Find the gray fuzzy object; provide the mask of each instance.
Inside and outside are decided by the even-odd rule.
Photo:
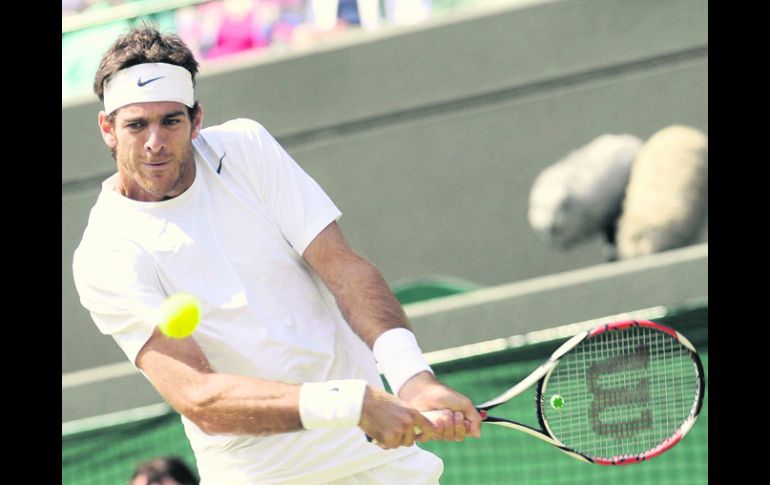
[[[705,134],[691,127],[675,125],[659,130],[645,143],[634,161],[623,205],[623,211],[619,219],[616,240],[619,259],[627,259],[685,246],[695,242],[707,219],[708,197],[708,140]]]
[[[530,193],[528,217],[530,225],[537,235],[545,242],[562,249],[567,249],[596,235],[603,234],[607,237],[606,242],[612,246],[616,225],[633,161],[643,142],[640,138],[627,134],[606,134],[598,137],[586,145],[574,151],[541,172],[534,182]]]

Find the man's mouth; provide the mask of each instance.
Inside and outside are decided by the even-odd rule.
[[[169,165],[171,161],[170,160],[166,160],[164,161],[149,161],[145,162],[145,165],[152,169],[165,167]]]

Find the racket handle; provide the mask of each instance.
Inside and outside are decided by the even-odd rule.
[[[445,411],[439,410],[431,410],[429,411],[424,411],[420,413],[431,421],[435,421],[433,419]],[[482,409],[476,408],[479,413],[483,422],[488,416],[487,411]],[[415,427],[415,434],[420,434],[421,432],[420,428]],[[467,419],[466,422],[467,425]]]
[[[434,415],[441,412],[440,410],[435,410],[437,411],[425,411],[420,413],[422,414],[429,419]],[[418,435],[422,434],[422,430],[417,426],[415,426],[414,429],[414,435]],[[371,437],[370,437],[367,433],[366,438],[370,443],[377,444],[377,441]]]
[[[428,411],[421,411],[421,414],[431,421],[433,420],[444,412],[443,410],[430,410]],[[418,426],[414,426],[414,434],[418,435],[422,434],[422,430]],[[377,444],[377,441],[368,435],[366,435],[366,440],[374,444]],[[486,411],[480,409],[480,412],[483,421],[487,416]]]
[[[378,444],[377,440],[367,434],[366,435],[365,434],[367,441],[371,443],[376,445]],[[421,434],[422,430],[418,427],[414,426],[414,434],[417,435]]]

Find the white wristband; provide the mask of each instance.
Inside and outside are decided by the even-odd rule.
[[[357,426],[360,421],[367,381],[355,379],[348,380],[334,380],[316,383],[305,383],[300,387],[299,406],[299,411],[302,424],[305,429],[348,427]]]
[[[414,334],[406,328],[395,328],[385,332],[378,337],[373,346],[373,353],[395,396],[397,396],[405,382],[415,375],[423,371],[433,372],[418,345]]]

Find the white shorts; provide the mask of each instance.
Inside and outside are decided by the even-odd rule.
[[[444,469],[444,463],[438,456],[424,450],[419,451],[397,460],[388,463],[329,483],[329,485],[389,485],[398,484],[421,485],[437,485]]]

